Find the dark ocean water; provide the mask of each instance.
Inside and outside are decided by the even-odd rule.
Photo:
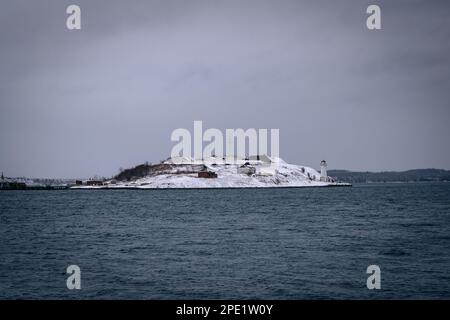
[[[425,183],[421,184],[382,184],[358,185],[351,188],[205,190],[135,190],[0,191],[0,299],[29,298],[50,298],[201,299],[243,299],[402,298],[450,298],[450,183]],[[65,268],[73,263],[81,267],[81,290],[67,290]],[[381,267],[381,290],[367,290],[366,285],[366,269],[371,263]]]

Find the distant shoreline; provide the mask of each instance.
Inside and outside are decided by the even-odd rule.
[[[361,172],[342,170],[329,170],[329,175],[335,178],[339,181],[353,183],[376,183],[399,182],[439,182],[450,181],[450,170],[436,169],[413,169],[415,170],[399,171],[366,172]]]
[[[276,187],[272,186],[266,187],[202,187],[188,187],[184,188],[180,187],[166,188],[152,188],[126,187],[116,187],[112,188],[104,187],[91,187],[73,188],[69,186],[65,187],[27,187],[19,189],[0,189],[0,191],[46,191],[77,190],[89,191],[96,190],[160,190],[208,190],[212,189],[216,190],[225,189],[287,189],[291,189],[298,188],[296,189],[327,188],[335,188],[352,187],[352,184],[342,183],[343,184],[329,185],[301,186],[282,186]]]
[[[76,191],[80,190],[84,191],[101,190],[103,191],[108,190],[134,190],[145,191],[147,190],[152,191],[159,190],[163,191],[172,190],[206,190],[235,189],[239,190],[244,189],[297,189],[330,188],[346,188],[358,186],[383,184],[387,185],[392,184],[392,185],[396,184],[441,184],[450,183],[450,181],[389,181],[387,182],[360,182],[352,184],[331,185],[317,186],[300,186],[258,187],[219,187],[197,188],[146,188],[126,187],[104,188],[106,187],[88,188],[71,188],[70,186],[62,187],[29,187],[17,189],[0,189],[0,191],[65,191],[70,190]]]
[[[415,170],[399,171],[365,172],[360,171],[336,170],[329,170],[328,174],[336,180],[342,183],[347,183],[355,185],[372,184],[407,183],[421,183],[450,182],[450,170],[436,169],[413,169]],[[13,178],[5,178],[5,180],[0,182],[6,182],[13,183],[11,187],[4,188],[4,185],[0,186],[0,190],[66,190],[74,186],[77,179],[38,179],[21,177]],[[241,187],[229,187],[230,188],[240,189],[251,188],[276,188],[317,187],[315,186],[289,186],[267,187],[251,187],[253,186]],[[179,187],[181,188],[146,188],[151,190],[158,189],[205,189],[192,187],[190,188]],[[113,189],[137,189],[136,186],[120,186]],[[223,189],[228,187],[214,187],[212,189]],[[94,189],[100,188],[90,188],[89,190]]]

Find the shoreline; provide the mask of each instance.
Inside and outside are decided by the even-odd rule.
[[[274,186],[260,187],[262,186],[257,187],[253,186],[245,187],[173,187],[165,188],[161,187],[147,188],[128,186],[130,187],[122,186],[124,187],[72,187],[68,189],[73,190],[207,190],[212,189],[216,190],[221,189],[273,189],[302,188],[325,188],[348,187],[352,187],[352,184],[343,184],[345,183],[337,185],[326,185],[304,186]]]
[[[278,186],[256,187],[250,186],[252,187],[182,187],[162,188],[164,187],[156,188],[145,188],[129,186],[117,187],[30,187],[19,189],[0,189],[0,191],[51,191],[74,190],[83,190],[87,191],[98,190],[160,190],[209,190],[232,189],[287,189],[298,188],[296,189],[307,188],[309,189],[314,188],[334,188],[351,187],[354,185],[350,184],[342,183],[343,184],[331,185],[302,186]]]

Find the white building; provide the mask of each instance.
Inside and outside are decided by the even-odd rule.
[[[325,183],[328,179],[327,172],[327,164],[325,160],[322,160],[320,164],[321,172],[320,182],[321,181],[325,181]]]

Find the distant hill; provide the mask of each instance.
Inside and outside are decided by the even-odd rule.
[[[417,170],[412,170],[397,172],[393,171],[375,172],[356,172],[345,170],[329,170],[328,175],[335,178],[339,181],[353,183],[380,182],[414,182],[437,181],[450,181],[450,170],[434,169],[415,169]]]

